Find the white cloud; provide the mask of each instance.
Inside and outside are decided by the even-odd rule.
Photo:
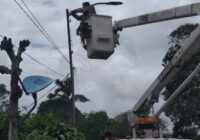
[[[180,0],[179,5],[184,5],[189,4],[193,1],[191,0]]]

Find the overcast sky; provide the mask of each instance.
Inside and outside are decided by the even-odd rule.
[[[115,53],[107,60],[92,60],[87,58],[85,50],[81,46],[79,38],[75,35],[75,31],[79,23],[75,19],[71,18],[70,26],[71,26],[72,37],[74,66],[76,67],[75,82],[75,94],[82,94],[89,98],[90,102],[82,104],[83,103],[76,103],[76,105],[82,112],[86,112],[102,110],[106,110],[108,115],[112,117],[120,113],[131,109],[145,91],[155,79],[162,69],[162,59],[169,48],[167,35],[180,25],[186,23],[194,23],[199,22],[199,17],[191,17],[182,19],[147,25],[124,29],[120,34],[120,45],[115,49]],[[12,38],[14,44],[18,47],[18,42],[23,39],[29,39],[31,43],[25,52],[51,68],[65,75],[69,74],[69,65],[55,49],[50,44],[23,12],[19,7],[14,0],[1,0],[0,9],[0,34],[5,35]],[[51,36],[62,52],[68,57],[67,34],[65,9],[72,10],[81,6],[83,0],[36,0],[32,1],[28,0],[24,0],[30,9]],[[113,21],[115,21],[148,13],[196,2],[200,2],[200,0],[123,0],[124,5],[118,6],[97,6],[96,10],[98,14],[109,15],[113,17]],[[50,77],[54,79],[63,79],[64,77],[56,74],[41,66],[25,55],[23,55],[23,61],[21,65],[23,72],[21,76],[22,79],[30,75],[41,75]],[[4,51],[0,51],[0,65],[5,65],[10,67],[10,61]],[[28,106],[33,102],[31,97],[23,95],[20,101],[20,106]],[[0,75],[0,83],[5,83],[8,88],[10,79],[9,75]],[[49,90],[49,88],[39,93],[39,98]],[[103,1],[92,0],[88,2],[94,3]],[[17,1],[22,4],[20,0]],[[44,97],[40,102],[46,98]]]

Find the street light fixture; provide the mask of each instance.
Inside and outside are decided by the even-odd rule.
[[[120,5],[124,3],[122,2],[116,1],[112,1],[110,2],[101,2],[93,4],[90,6],[101,5]]]

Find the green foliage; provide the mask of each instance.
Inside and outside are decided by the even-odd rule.
[[[9,93],[6,89],[6,86],[4,84],[0,84],[0,114],[6,112],[8,109],[9,103],[8,99]]]
[[[0,140],[6,140],[8,136],[8,127],[9,125],[8,114],[6,111],[5,113],[1,113],[0,118]]]
[[[124,138],[129,134],[127,118],[127,114],[126,113],[122,113],[114,118],[112,119],[110,119],[105,111],[100,111],[98,112],[92,112],[88,114],[84,114],[83,117],[79,118],[76,122],[76,125],[77,129],[81,131],[85,136],[87,140],[90,140],[99,139],[103,134],[106,129],[110,130],[113,136],[117,138]]]
[[[111,131],[113,135],[119,139],[120,138],[124,138],[131,132],[127,129],[129,128],[127,118],[127,113],[120,113],[122,114],[118,115],[113,119],[111,119],[109,127],[108,127],[110,131]]]
[[[175,123],[175,125],[173,129],[173,137],[176,137],[180,135],[184,138],[192,138],[197,135],[197,129],[193,127],[194,128],[189,127],[191,128],[184,127],[186,128],[182,127],[182,123],[181,125],[179,121],[178,123]]]
[[[2,140],[7,139],[8,133],[8,123],[9,125],[8,118],[8,111],[9,103],[8,99],[9,93],[6,89],[6,86],[4,84],[0,84],[0,140]]]
[[[92,112],[88,114],[85,114],[83,118],[79,119],[76,123],[76,126],[78,130],[82,132],[85,136],[87,140],[95,140],[99,139],[101,135],[108,126],[109,124],[109,120],[106,112],[102,111],[98,111],[100,112]]]
[[[4,84],[0,84],[0,97],[2,97],[4,95],[10,93],[6,90],[6,86]]]
[[[200,124],[200,120],[199,122],[200,116],[200,75],[196,75],[196,76],[192,81],[180,95],[180,96],[175,99],[173,103],[171,103],[165,111],[165,113],[171,120],[174,124],[173,132],[173,136],[176,137],[181,134],[184,138],[191,138],[196,135],[197,135],[197,131],[199,130]],[[164,66],[168,64],[171,60],[171,59],[177,51],[180,47],[181,48],[185,41],[190,35],[192,31],[196,28],[197,28],[198,24],[186,24],[181,26],[170,34],[170,40],[169,45],[170,43],[171,47],[163,60],[163,64]],[[166,86],[165,90],[162,94],[164,95],[164,99],[167,100],[178,87],[185,79],[194,69],[200,61],[200,51],[197,51],[195,55],[184,65],[180,73],[177,74]]]
[[[66,78],[68,79],[62,81],[58,80],[56,80],[56,83],[58,87],[55,91],[54,93],[49,95],[49,100],[45,101],[41,103],[38,109],[38,113],[44,114],[48,113],[52,113],[59,121],[71,124],[72,120],[72,99],[71,84],[70,78]],[[83,95],[76,94],[74,97],[74,101],[76,102],[79,101],[84,103],[85,102],[89,101],[90,100]],[[75,115],[79,117],[80,115],[81,117],[81,112],[76,108],[75,109]]]
[[[168,43],[171,45],[163,60],[163,64],[161,65],[166,66],[168,64],[174,55],[178,50],[185,42],[185,41],[198,26],[198,24],[185,24],[180,26],[169,35],[170,42]]]
[[[66,123],[71,124],[72,114],[72,105],[64,100],[60,98],[54,98],[56,99],[51,99],[43,102],[41,103],[38,109],[38,113],[43,114],[49,114],[49,113],[53,114],[55,118],[56,118],[61,122],[62,122]],[[75,109],[75,114],[76,118],[82,116],[81,112],[76,108]]]
[[[61,123],[54,118],[52,114],[44,115],[37,114],[35,115],[34,115],[30,118],[26,120],[19,131],[18,138],[18,140],[85,140],[84,136],[74,128],[72,128],[69,126],[63,123]]]
[[[52,98],[58,97],[64,100],[69,103],[72,103],[72,94],[71,79],[69,76],[67,79],[66,77],[66,79],[62,81],[58,79],[55,81],[57,82],[55,82],[58,87],[55,91],[54,94],[51,94],[49,95],[49,99],[54,99]],[[89,101],[89,99],[82,95],[76,94],[74,96],[75,103],[77,101],[84,102],[82,103],[87,102]]]
[[[41,134],[37,131],[39,130],[32,130],[34,131],[29,134],[25,135],[26,134],[21,134],[18,139],[19,140],[56,140],[56,138],[53,138],[47,135],[47,133]]]
[[[70,106],[68,105],[66,101],[60,98],[56,98],[58,99],[53,99],[45,101],[41,103],[38,109],[38,113],[42,114],[46,114],[51,113],[60,121],[62,122],[66,122],[70,121],[67,119],[69,119],[69,115],[71,115],[71,109],[69,109]]]

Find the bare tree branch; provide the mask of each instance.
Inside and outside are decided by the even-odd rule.
[[[23,60],[21,56],[24,51],[25,51],[26,47],[28,47],[30,43],[30,41],[28,40],[22,40],[24,41],[20,41],[18,50],[17,54],[16,58],[17,56],[18,64]]]
[[[0,48],[2,49],[0,50],[5,50],[6,51],[8,55],[11,60],[12,63],[16,64],[16,58],[14,53],[13,46],[11,38],[4,37],[2,42],[1,43]]]
[[[3,74],[11,74],[11,70],[8,68],[4,66],[0,66],[0,73]]]

